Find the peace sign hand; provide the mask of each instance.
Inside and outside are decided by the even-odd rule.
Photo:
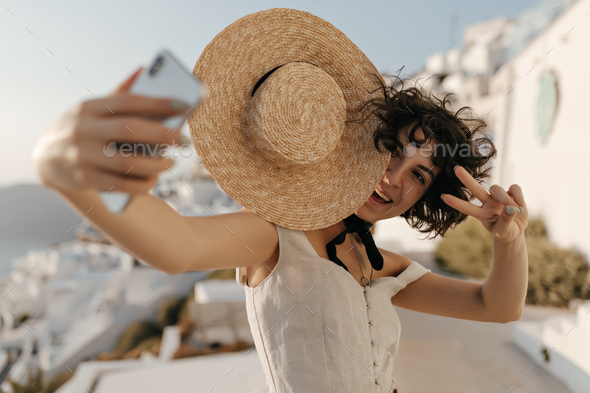
[[[528,222],[528,212],[520,186],[514,184],[506,191],[498,185],[494,184],[489,188],[491,195],[470,175],[466,169],[460,166],[455,166],[455,173],[458,178],[481,203],[481,207],[448,194],[442,194],[441,197],[446,204],[463,213],[474,217],[481,221],[485,228],[498,240],[502,242],[511,242],[523,234]]]

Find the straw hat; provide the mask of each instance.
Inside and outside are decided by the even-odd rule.
[[[196,63],[193,72],[207,87],[208,95],[189,117],[188,122],[193,144],[204,166],[219,185],[232,199],[267,221],[295,230],[313,230],[336,224],[353,213],[366,202],[383,177],[390,158],[390,152],[379,153],[375,148],[372,134],[378,123],[373,116],[362,124],[344,122],[353,118],[352,112],[374,96],[381,77],[372,63],[344,34],[327,22],[307,12],[278,8],[250,14],[229,25],[210,42]]]

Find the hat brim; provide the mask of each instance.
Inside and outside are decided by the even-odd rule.
[[[374,147],[373,132],[378,124],[374,116],[361,123],[347,123],[340,140],[329,156],[312,168],[294,173],[272,166],[252,151],[244,133],[246,106],[256,83],[273,68],[292,62],[307,62],[319,67],[333,78],[342,90],[349,114],[373,97],[381,79],[377,70],[364,54],[341,32],[327,22],[306,12],[289,9],[272,9],[247,15],[227,27],[204,49],[192,72],[210,89],[206,97],[189,118],[188,122],[193,144],[204,166],[219,185],[232,199],[267,221],[295,230],[314,230],[335,224],[352,214],[366,202],[383,177],[390,158],[390,152],[379,153]]]

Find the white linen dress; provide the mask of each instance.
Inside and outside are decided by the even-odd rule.
[[[247,285],[246,267],[236,268],[236,280],[245,289],[247,314],[256,349],[263,367],[270,393],[390,393],[394,391],[395,382],[392,376],[394,358],[397,354],[401,331],[400,322],[391,300],[396,293],[431,270],[414,261],[398,276],[374,278],[369,287],[362,287],[347,270],[331,261],[319,256],[303,232],[275,225],[278,233],[280,255],[275,268],[260,284],[253,288]]]

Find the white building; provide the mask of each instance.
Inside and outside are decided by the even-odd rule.
[[[590,301],[577,306],[576,315],[565,317],[554,317],[541,322],[518,322],[514,328],[514,343],[538,365],[560,380],[574,393],[585,393],[590,391]]]
[[[76,370],[76,374],[59,389],[57,393],[75,393],[88,392],[90,387],[94,393],[141,392],[147,393],[174,392],[178,393],[199,392],[268,393],[268,389],[262,367],[255,348],[247,351],[207,355],[162,362],[158,361],[126,360],[106,361],[92,361],[82,362]]]
[[[506,189],[515,183],[522,187],[531,217],[541,217],[546,224],[550,240],[563,248],[572,247],[590,260],[590,231],[586,224],[590,217],[590,209],[584,208],[583,199],[590,191],[590,156],[584,150],[590,139],[590,126],[579,119],[590,103],[587,93],[590,83],[587,73],[590,65],[590,58],[586,54],[590,40],[590,25],[586,23],[589,1],[560,0],[548,2],[524,13],[516,20],[498,18],[468,26],[464,33],[464,47],[433,55],[427,59],[424,70],[414,76],[441,95],[451,92],[456,94],[458,99],[453,108],[468,105],[489,124],[488,131],[498,150],[497,158],[492,161],[493,171],[488,186],[495,183]]]
[[[68,368],[73,370],[82,361],[112,349],[121,334],[132,321],[152,319],[165,300],[185,296],[197,281],[201,280],[210,273],[202,271],[171,275],[148,267],[108,241],[84,221],[77,228],[78,240],[57,244],[48,251],[35,250],[12,260],[13,269],[8,276],[0,280],[0,378],[0,390],[8,392],[12,391],[5,377],[23,384],[28,381],[28,372],[40,368],[44,373],[44,378],[49,378]],[[188,216],[225,213],[237,210],[242,207],[229,198],[218,185],[199,170],[176,170],[177,177],[161,181],[152,191],[182,214]],[[167,352],[168,357],[174,352],[174,329],[168,329]]]
[[[194,290],[194,298],[189,301],[189,314],[196,323],[196,328],[191,338],[198,342],[208,344],[216,342],[228,345],[239,340],[254,346],[254,342],[251,332],[246,311],[246,298],[244,290],[235,280],[228,280],[210,279],[195,283]]]
[[[590,190],[590,156],[585,149],[590,143],[590,125],[585,122],[583,116],[590,106],[590,77],[590,57],[587,52],[590,45],[590,0],[563,0],[547,2],[536,8],[525,11],[519,18],[513,21],[500,18],[475,24],[465,29],[464,48],[436,54],[428,59],[424,70],[416,76],[423,80],[438,74],[439,78],[431,78],[425,86],[443,94],[450,92],[458,94],[454,109],[466,105],[472,107],[477,115],[487,121],[492,138],[498,150],[488,185],[498,184],[507,190],[514,182],[522,187],[531,218],[541,217],[547,228],[549,239],[562,248],[572,248],[590,261],[590,230],[587,223],[590,219],[590,210],[585,206]],[[517,323],[514,331],[515,343],[539,365],[566,384],[573,393],[590,392],[590,341],[590,305],[579,306],[576,318],[555,318],[542,322]]]
[[[561,247],[572,247],[590,260],[589,230],[587,223],[590,218],[590,209],[585,208],[583,202],[590,191],[590,158],[585,149],[590,141],[590,126],[581,118],[590,105],[590,99],[586,94],[590,86],[587,71],[590,67],[590,58],[586,55],[590,42],[590,27],[586,16],[590,2],[583,0],[576,2],[567,9],[518,54],[498,70],[491,80],[490,89],[494,99],[493,119],[496,143],[500,151],[497,162],[496,182],[505,187],[517,182],[522,187],[531,216],[541,216],[547,227],[549,238]]]

